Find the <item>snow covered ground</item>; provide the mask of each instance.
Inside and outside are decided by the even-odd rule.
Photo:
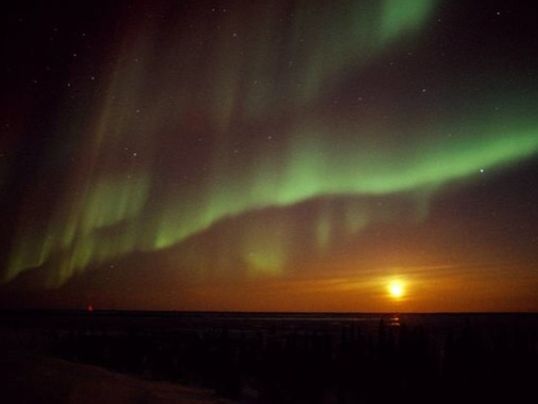
[[[153,404],[178,403],[192,404],[227,403],[228,401],[220,399],[208,391],[186,387],[170,383],[141,380],[130,376],[119,374],[95,366],[73,363],[58,359],[39,355],[12,351],[7,351],[0,354],[0,402],[7,404],[16,403],[89,403],[96,404],[119,403]]]

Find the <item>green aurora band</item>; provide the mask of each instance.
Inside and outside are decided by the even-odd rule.
[[[412,126],[403,117],[383,121],[384,110],[361,115],[348,111],[333,119],[320,112],[343,76],[355,74],[408,41],[420,37],[421,30],[435,15],[435,2],[427,0],[402,1],[388,0],[379,2],[339,2],[337,6],[312,7],[310,2],[292,2],[295,11],[293,21],[281,22],[286,6],[277,4],[258,14],[258,23],[246,22],[255,9],[220,17],[218,31],[208,22],[198,24],[190,31],[179,23],[163,36],[162,30],[146,22],[129,32],[119,46],[118,57],[105,85],[89,105],[65,106],[69,120],[57,124],[66,139],[79,137],[78,151],[64,189],[43,228],[35,228],[24,206],[4,281],[9,281],[25,270],[46,265],[53,267],[47,283],[51,287],[61,286],[76,273],[136,251],[149,251],[172,247],[226,218],[273,206],[286,207],[318,197],[336,198],[342,195],[386,195],[410,193],[418,210],[424,209],[432,192],[450,181],[477,178],[481,172],[529,158],[538,151],[538,121],[532,111],[536,105],[504,102],[504,113],[490,116],[499,96],[481,100],[481,111],[460,112],[454,119],[437,119],[435,113],[416,115]],[[285,265],[289,252],[286,221],[281,220],[262,233],[258,228],[244,229],[241,255],[255,273],[279,273]],[[382,215],[354,205],[346,210],[348,227],[355,232]],[[318,218],[316,234],[319,249],[330,241],[332,223],[330,206]],[[198,37],[212,38],[205,46],[196,47]],[[50,159],[54,159],[61,145],[51,145]],[[188,155],[199,143],[200,153],[194,158]],[[158,47],[163,53],[157,59],[155,51]]]

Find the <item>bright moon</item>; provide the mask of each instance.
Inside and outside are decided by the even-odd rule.
[[[396,299],[403,297],[405,293],[405,286],[403,282],[398,280],[394,280],[389,283],[388,288],[388,289],[390,296]]]

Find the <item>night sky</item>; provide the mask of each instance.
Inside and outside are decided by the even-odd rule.
[[[0,307],[150,309],[185,310],[308,311],[538,311],[538,28],[535,2],[402,0],[296,1],[219,1],[9,2],[1,6],[2,56],[0,129]]]

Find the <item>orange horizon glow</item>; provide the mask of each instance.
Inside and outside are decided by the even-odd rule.
[[[536,312],[538,308],[538,276],[528,276],[528,269],[509,266],[503,266],[479,268],[453,265],[381,267],[351,271],[352,266],[338,266],[334,265],[330,268],[320,265],[308,271],[285,277],[273,275],[260,276],[247,279],[216,279],[204,282],[193,280],[186,283],[179,278],[165,284],[151,282],[146,290],[162,290],[174,288],[174,294],[161,293],[157,294],[132,293],[126,301],[114,300],[112,296],[102,294],[102,290],[91,291],[93,308],[110,309],[208,311],[279,312],[394,312],[407,313],[464,312]],[[60,308],[87,308],[88,301],[74,289],[68,290],[49,290],[46,299],[46,306]],[[26,299],[25,307],[40,307],[45,303],[37,299]],[[398,293],[391,293],[391,282],[401,282]]]
[[[538,304],[536,293],[538,280],[522,276],[517,276],[517,271],[511,269],[512,277],[508,280],[497,271],[489,270],[479,274],[462,269],[446,268],[434,272],[429,268],[398,268],[399,275],[390,275],[393,270],[387,269],[381,275],[375,270],[353,275],[341,273],[331,277],[320,275],[312,278],[296,276],[283,279],[268,276],[246,281],[220,281],[202,285],[192,285],[182,290],[181,310],[205,310],[267,312],[453,312],[485,312],[536,311]],[[163,300],[162,304],[152,301],[160,308],[165,307],[167,303]],[[146,305],[141,301],[140,306]]]

